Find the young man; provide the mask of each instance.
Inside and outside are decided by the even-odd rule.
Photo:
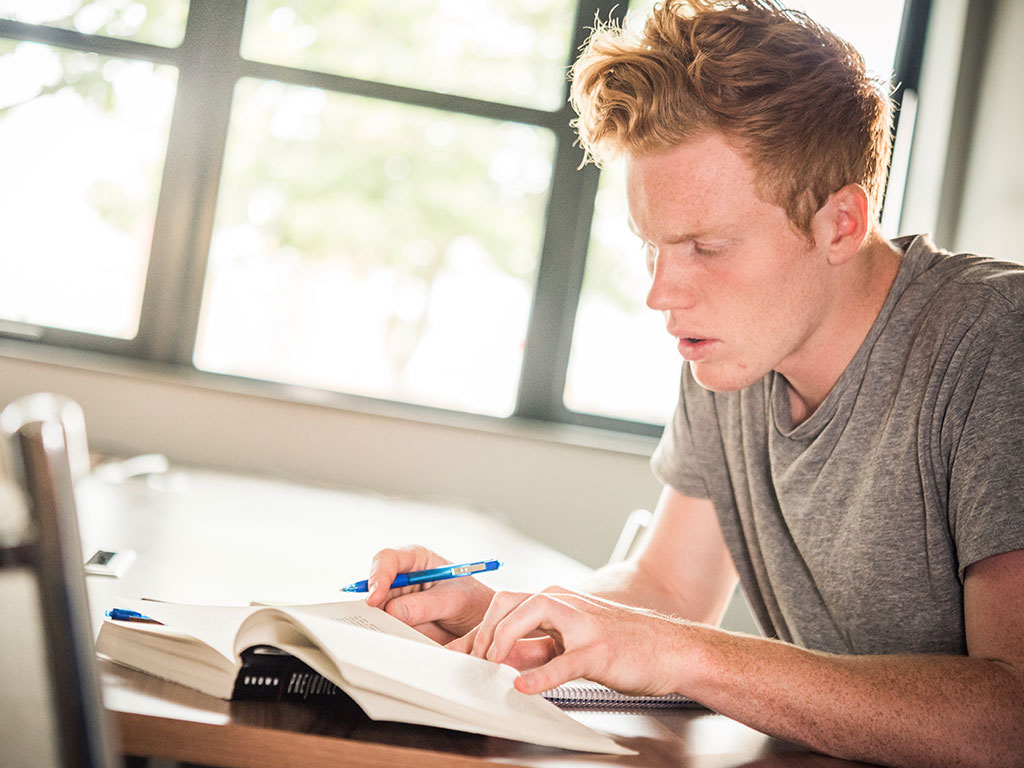
[[[840,756],[893,765],[1024,765],[1024,283],[1024,268],[936,250],[925,236],[887,242],[876,223],[889,152],[889,106],[854,50],[822,28],[765,0],[728,4],[692,1],[660,5],[635,43],[612,27],[596,31],[572,74],[581,142],[592,156],[625,158],[631,227],[643,240],[652,281],[647,304],[662,313],[685,361],[679,406],[651,462],[665,488],[646,542],[632,561],[602,569],[576,591],[553,587],[540,594],[493,593],[470,578],[440,583],[420,591],[386,590],[396,572],[436,566],[441,558],[421,548],[381,551],[372,565],[370,601],[458,649],[525,669],[516,686],[531,694],[580,676],[626,691],[649,694],[680,692],[767,733]],[[738,579],[767,638],[744,636],[715,628]]]

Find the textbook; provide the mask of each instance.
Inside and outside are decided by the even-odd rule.
[[[570,708],[621,709],[676,708],[704,708],[701,703],[680,694],[670,694],[659,696],[648,696],[624,694],[597,683],[582,678],[560,685],[541,694],[546,698],[561,707]]]
[[[290,654],[269,646],[256,646],[241,652],[240,657],[241,663],[230,699],[235,700],[318,701],[343,700],[347,698],[341,689],[303,662]]]
[[[281,674],[266,697],[247,689],[245,674],[256,677],[253,685],[266,685],[267,672],[260,683],[259,665],[283,651],[348,695],[370,718],[446,728],[565,749],[608,754],[636,754],[605,735],[582,724],[539,695],[529,696],[514,689],[513,682],[519,673],[513,668],[449,650],[379,609],[369,607],[364,600],[293,606],[204,606],[137,600],[120,600],[117,607],[136,611],[160,623],[104,620],[96,642],[96,652],[114,662],[223,699],[235,697],[277,698],[282,684],[292,673]],[[331,694],[323,687],[318,695]]]

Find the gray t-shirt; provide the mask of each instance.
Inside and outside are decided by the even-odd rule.
[[[906,252],[893,286],[866,339],[822,405],[805,422],[793,427],[786,380],[774,372],[741,391],[714,393],[699,387],[684,364],[680,402],[651,461],[657,477],[686,495],[712,500],[750,606],[765,634],[814,649],[844,653],[942,652],[966,654],[963,613],[963,572],[969,564],[1024,545],[1024,267],[969,255],[953,255],[935,249],[926,236],[895,241]]]

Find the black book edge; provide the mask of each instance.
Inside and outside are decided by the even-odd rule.
[[[231,698],[233,700],[307,701],[321,702],[329,700],[352,701],[347,695],[333,683],[296,657],[272,646],[255,646],[242,652],[241,663]]]

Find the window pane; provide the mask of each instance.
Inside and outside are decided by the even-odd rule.
[[[174,68],[66,50],[32,43],[0,40],[0,164],[9,183],[0,186],[0,222],[5,244],[0,253],[0,318],[130,339],[136,334],[176,79]]]
[[[649,281],[638,239],[628,231],[622,166],[613,165],[601,173],[581,299],[578,307],[564,396],[565,407],[576,411],[662,424],[669,416],[677,398],[681,360],[670,337],[666,335],[660,314],[647,309],[644,302]],[[859,48],[871,73],[884,78],[891,73],[904,3],[887,0],[846,1],[826,0],[798,0],[788,5],[802,10]],[[631,4],[628,26],[639,33],[653,0],[640,0]]]
[[[68,29],[84,33],[127,39],[169,47],[180,45],[184,35],[189,0],[0,0],[0,17],[28,23]]]
[[[547,130],[269,82],[242,80],[237,91],[203,303],[195,364],[208,370],[497,415],[508,415],[513,409],[541,239],[555,141]]]
[[[564,395],[565,406],[571,410],[659,424],[670,415],[678,390],[681,360],[665,331],[662,316],[644,305],[649,279],[640,240],[627,228],[624,171],[622,162],[606,166],[601,172],[582,291],[578,308]]]
[[[840,2],[833,0],[791,0],[789,6],[803,11],[816,21],[830,29],[855,47],[864,58],[868,69],[873,75],[888,80],[892,74],[904,5],[903,0],[847,0]]]
[[[428,0],[325,2],[321,0],[249,0],[242,53],[247,58],[371,80],[525,106],[557,110],[563,102],[574,20],[574,0],[544,0],[491,2]]]

